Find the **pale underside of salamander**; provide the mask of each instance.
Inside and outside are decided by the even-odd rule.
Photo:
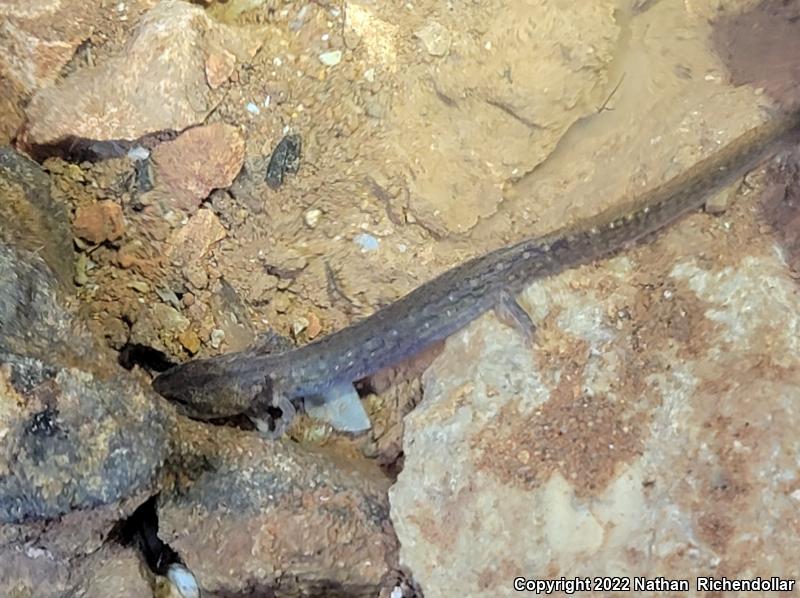
[[[569,268],[614,254],[703,205],[709,195],[729,184],[764,160],[800,123],[800,112],[780,115],[738,137],[675,178],[641,196],[588,219],[541,237],[526,240],[471,259],[445,272],[368,317],[311,343],[277,354],[266,354],[258,348],[182,363],[154,379],[154,388],[162,395],[175,401],[189,417],[211,419],[245,413],[261,424],[277,409],[283,412],[282,425],[264,431],[272,435],[279,434],[294,413],[293,401],[304,397],[307,410],[333,421],[334,426],[354,432],[370,426],[351,384],[401,360],[454,333],[491,308],[529,338],[534,326],[514,298],[531,281],[550,276]]]

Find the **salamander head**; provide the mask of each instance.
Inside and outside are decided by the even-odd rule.
[[[252,380],[249,376],[233,373],[221,366],[217,358],[192,361],[174,367],[157,376],[152,383],[154,390],[174,403],[180,412],[189,417],[203,420],[233,416],[244,412],[250,407],[254,397],[264,392],[266,387],[266,379]]]

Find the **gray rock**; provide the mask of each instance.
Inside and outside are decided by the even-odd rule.
[[[44,255],[61,265],[62,237],[54,233],[47,237],[47,231],[63,231],[66,223],[58,218],[64,212],[47,212],[47,197],[39,194],[45,182],[38,168],[6,153],[2,157],[14,166],[0,171],[0,189],[26,189],[24,197],[0,197],[0,206],[16,201],[20,211],[35,215],[40,238],[28,234],[27,219],[3,219],[0,223],[0,239],[37,239],[38,252],[0,242],[0,452],[0,522],[15,522],[57,517],[77,508],[90,508],[118,501],[150,486],[166,452],[167,411],[164,402],[143,387],[140,381],[117,365],[111,352],[93,339],[65,305],[68,297],[45,262]]]
[[[0,241],[40,254],[65,288],[71,285],[73,270],[72,234],[64,207],[52,200],[50,193],[50,180],[39,165],[9,147],[0,147],[0,233]]]

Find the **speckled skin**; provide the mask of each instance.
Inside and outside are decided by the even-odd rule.
[[[260,354],[256,349],[189,362],[171,369],[154,379],[155,390],[180,404],[188,415],[204,420],[244,413],[257,416],[277,398],[288,399],[327,394],[336,384],[358,380],[401,360],[450,335],[509,296],[518,293],[533,280],[615,253],[702,205],[708,196],[763,160],[800,122],[800,111],[779,116],[737,138],[678,177],[632,201],[543,237],[531,239],[476,257],[444,273],[368,317],[312,343],[275,355]]]

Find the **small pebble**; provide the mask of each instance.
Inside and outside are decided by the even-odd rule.
[[[325,52],[319,55],[319,59],[324,65],[329,66],[334,66],[338,65],[341,61],[343,55],[341,50],[335,50],[333,51]]]
[[[450,33],[447,28],[435,21],[431,21],[413,34],[421,40],[423,45],[428,53],[433,56],[440,57],[444,56],[448,53],[451,42],[451,38]]]
[[[246,106],[247,111],[254,115],[256,115],[260,114],[260,110],[258,106],[254,103],[253,102],[249,102]]]
[[[128,282],[127,286],[143,294],[149,292],[150,286],[144,281],[137,281],[136,280]]]
[[[200,350],[201,342],[197,334],[192,329],[188,329],[178,334],[178,339],[181,344],[190,354],[194,355]]]
[[[219,348],[221,344],[225,338],[225,332],[220,329],[212,329],[210,336],[210,342],[211,346],[215,349]]]
[[[361,247],[363,251],[373,251],[378,249],[379,245],[379,240],[373,236],[367,233],[361,233],[354,238],[354,241]]]
[[[309,228],[315,228],[319,221],[322,214],[321,210],[315,208],[307,211],[304,215],[304,220],[306,224]]]
[[[182,598],[200,598],[200,589],[196,578],[192,572],[184,566],[174,562],[169,568],[166,576],[178,594]]]
[[[195,303],[195,297],[193,293],[189,292],[188,292],[184,294],[182,298],[182,302],[185,307],[189,307]]]
[[[88,257],[83,253],[79,253],[76,260],[75,269],[74,281],[76,285],[81,286],[85,285],[89,280],[87,273]]]
[[[304,317],[298,317],[292,324],[292,333],[296,339],[302,332],[308,328],[309,324],[309,320]]]
[[[313,340],[315,338],[320,334],[321,330],[321,324],[318,316],[315,313],[311,312],[308,315],[308,326],[306,331],[306,335],[309,340]]]
[[[167,288],[162,288],[156,287],[155,292],[164,302],[169,304],[178,309],[180,309],[181,305],[180,301],[175,293],[171,290]]]
[[[715,215],[719,215],[725,212],[729,207],[733,199],[732,195],[735,195],[735,190],[733,191],[726,189],[714,194],[706,200],[704,208],[707,213]]]
[[[277,313],[287,313],[289,306],[289,300],[286,294],[281,293],[275,296],[272,301],[272,304]]]

